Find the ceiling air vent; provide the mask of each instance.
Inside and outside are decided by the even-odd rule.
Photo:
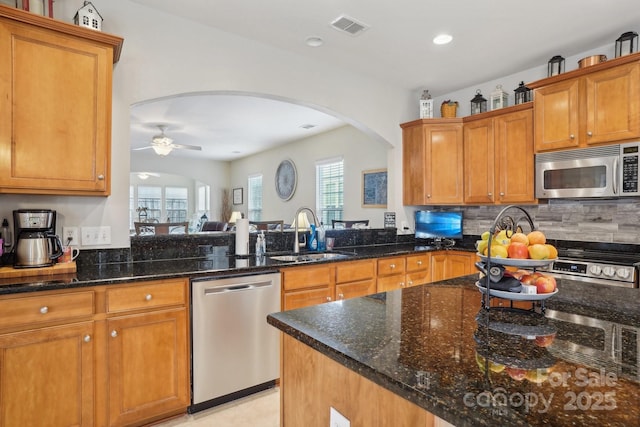
[[[354,36],[358,35],[369,28],[369,26],[363,23],[359,22],[352,18],[345,15],[342,15],[335,19],[331,24],[331,26],[340,31],[342,31]]]

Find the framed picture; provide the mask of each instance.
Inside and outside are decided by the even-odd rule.
[[[362,194],[362,207],[371,208],[387,208],[387,169],[378,169],[375,170],[362,171],[362,183],[363,187]]]
[[[235,205],[239,205],[243,204],[243,188],[234,188],[233,191],[233,204]]]

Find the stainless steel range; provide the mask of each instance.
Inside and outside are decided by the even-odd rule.
[[[549,267],[549,271],[557,278],[566,279],[617,286],[638,288],[640,265],[640,252],[638,245],[620,244],[609,244],[585,242],[569,242],[565,241],[556,243],[558,250],[558,259]]]

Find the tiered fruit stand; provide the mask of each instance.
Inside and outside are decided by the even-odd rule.
[[[530,294],[505,291],[491,288],[492,282],[496,276],[501,277],[501,270],[508,266],[535,270],[550,265],[555,259],[547,259],[541,260],[491,257],[491,240],[497,231],[506,230],[508,235],[526,230],[523,226],[528,228],[530,232],[535,230],[534,224],[528,212],[519,206],[509,205],[502,209],[494,221],[489,231],[489,243],[487,247],[487,255],[478,254],[481,260],[476,266],[485,276],[484,280],[485,286],[481,283],[482,279],[475,284],[483,295],[482,304],[485,309],[489,311],[491,298],[495,297],[510,300],[512,309],[514,301],[532,301],[532,312],[538,303],[541,313],[545,311],[544,301],[557,293],[557,288],[553,293],[539,294]],[[514,220],[514,213],[518,215]]]

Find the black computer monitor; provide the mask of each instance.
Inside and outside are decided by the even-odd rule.
[[[415,212],[415,235],[416,239],[432,239],[436,240],[449,239],[462,239],[463,235],[463,216],[462,212],[445,212],[435,211],[419,210]]]

